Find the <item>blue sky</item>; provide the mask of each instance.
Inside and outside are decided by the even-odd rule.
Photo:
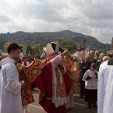
[[[100,41],[104,42],[105,43],[110,43],[111,39],[113,36],[113,1],[111,0],[0,0],[0,33],[11,32],[21,31],[32,32],[40,32],[51,31],[49,32],[55,31],[66,30],[70,30],[88,35],[94,36],[95,37]]]

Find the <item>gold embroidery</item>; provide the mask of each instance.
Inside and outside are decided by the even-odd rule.
[[[69,60],[65,60],[63,63],[64,66],[66,67],[67,71],[68,74],[71,79],[71,87],[70,94],[76,94],[77,92],[77,83],[76,83],[78,79],[78,73],[79,71],[77,63],[74,63],[72,60],[68,59]]]
[[[58,68],[55,69],[57,81],[56,94],[56,98],[59,97],[64,98],[62,97],[66,97],[65,86],[63,79],[61,84],[60,81],[60,76],[61,76],[59,72]]]

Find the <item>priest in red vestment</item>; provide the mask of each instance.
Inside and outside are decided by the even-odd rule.
[[[30,71],[32,70],[31,66],[27,71],[26,74],[31,75],[33,79],[31,82],[33,87],[34,86],[37,87],[40,91],[39,102],[40,104],[44,109],[47,113],[67,113],[66,106],[65,107],[67,100],[67,95],[69,94],[71,87],[71,79],[68,74],[66,68],[63,64],[62,62],[65,60],[65,56],[68,56],[68,51],[65,51],[58,55],[56,55],[56,51],[58,54],[59,50],[63,50],[60,48],[59,48],[57,44],[53,43],[50,44],[47,44],[46,48],[44,48],[44,50],[48,59],[44,65],[43,65],[41,70],[39,71],[39,67],[37,65],[37,68],[38,70]],[[32,73],[34,72],[34,75],[37,74],[37,77],[34,78]],[[37,64],[36,61],[35,64]],[[34,69],[36,69],[35,67]],[[38,75],[37,73],[38,71]]]
[[[50,43],[52,44],[47,44],[46,48],[44,48],[45,54],[46,52],[46,57],[47,57],[44,61],[38,60],[34,62],[30,65],[23,69],[26,76],[28,80],[30,85],[37,87],[40,91],[40,98],[39,102],[40,104],[44,109],[47,113],[67,113],[66,106],[65,106],[67,101],[67,97],[70,92],[71,86],[72,88],[71,79],[72,77],[69,76],[69,71],[66,69],[68,69],[65,64],[65,57],[68,57],[69,53],[70,52],[66,51],[63,52],[63,49],[59,48],[59,45],[54,43]],[[60,51],[63,53],[58,54],[59,51]],[[20,73],[20,75],[23,75],[23,73]],[[23,96],[25,97],[24,94]]]

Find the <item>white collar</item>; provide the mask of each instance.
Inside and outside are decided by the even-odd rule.
[[[3,65],[7,63],[15,63],[15,60],[11,58],[7,57],[8,58],[4,58],[1,62],[2,66]]]

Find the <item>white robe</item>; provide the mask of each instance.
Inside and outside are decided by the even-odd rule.
[[[98,113],[113,113],[113,65],[108,65],[108,61],[105,61],[105,62],[101,64],[99,71],[98,80]]]
[[[1,80],[2,87],[0,93],[1,104],[0,109],[0,113],[22,113],[23,111],[22,107],[21,92],[21,83],[19,81],[19,77],[17,69],[14,63],[15,61],[13,59],[9,58],[6,58],[1,61],[2,63],[1,75],[0,76],[2,76],[3,80]]]
[[[1,68],[0,70],[0,92],[3,92],[2,91],[2,79],[3,81],[1,74]],[[1,109],[1,104],[2,94],[0,93],[0,107]]]

